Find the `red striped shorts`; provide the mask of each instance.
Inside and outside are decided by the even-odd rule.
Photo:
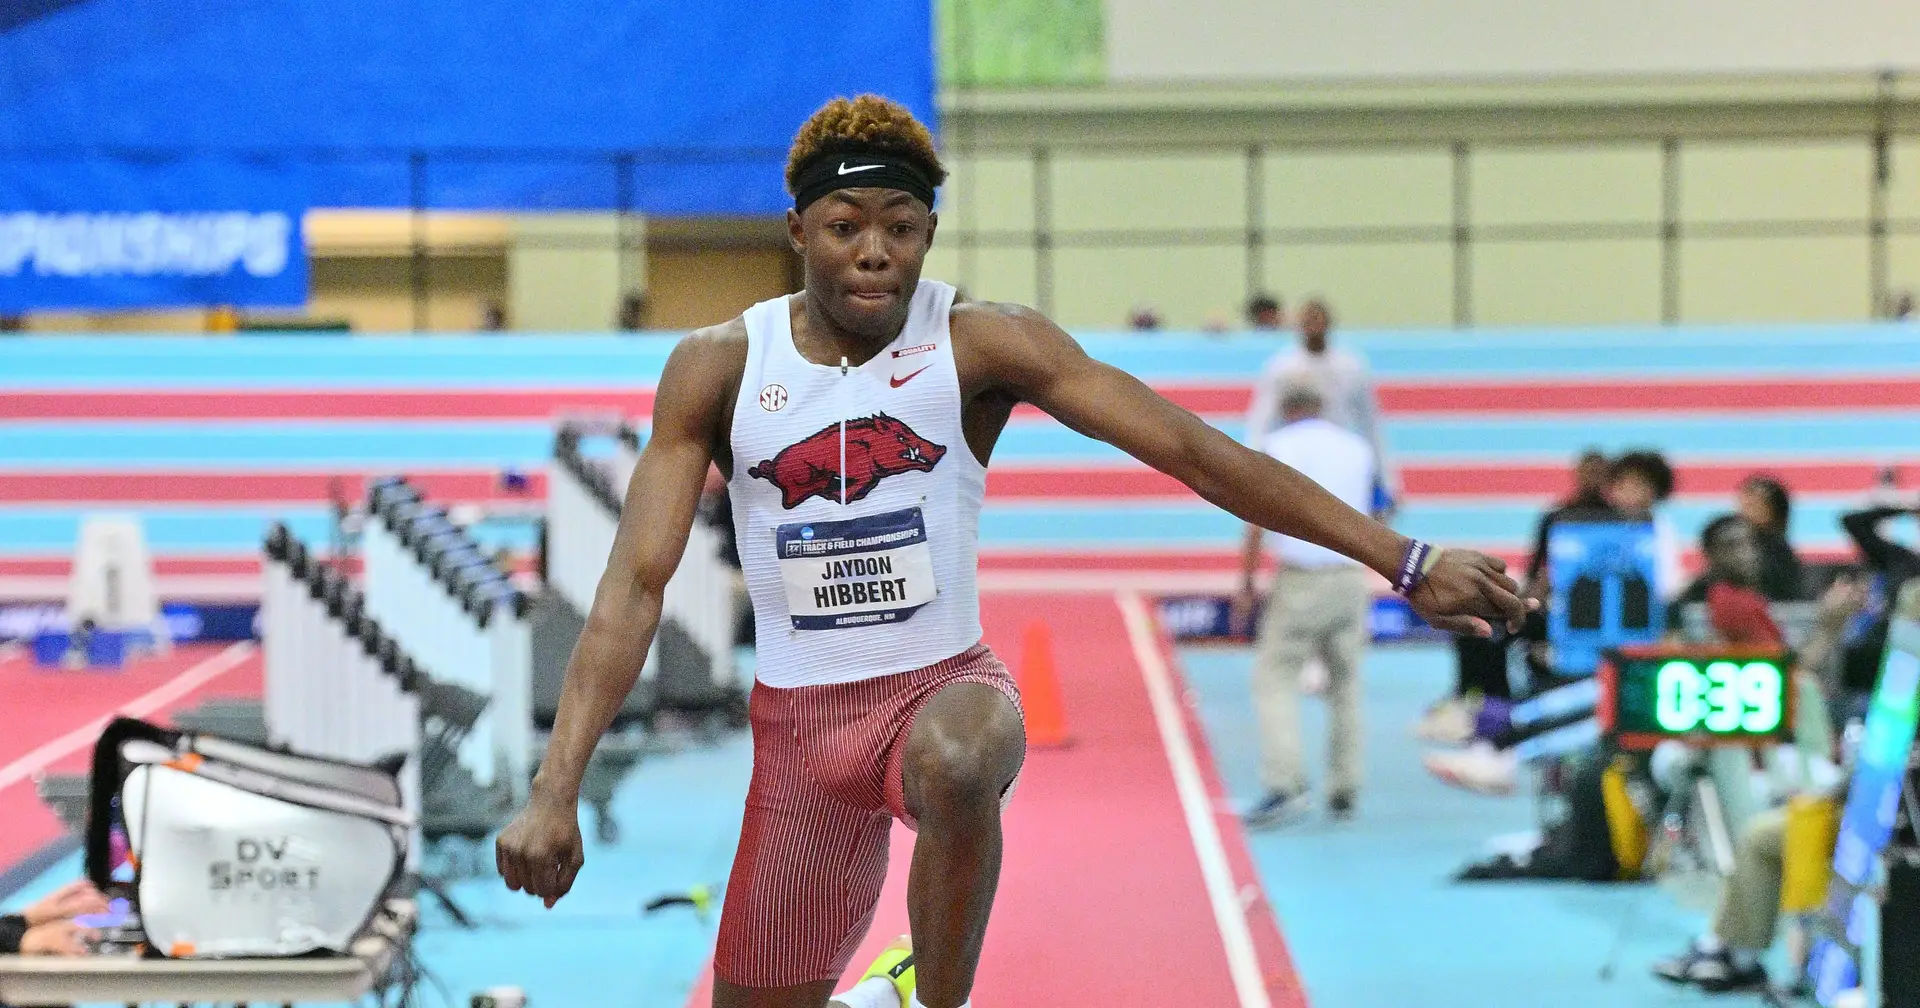
[[[905,805],[903,773],[906,742],[915,717],[941,688],[961,681],[988,684],[1019,705],[1018,691],[1005,665],[982,643],[924,669],[857,682],[783,689],[756,683],[749,703],[755,758],[740,841],[726,893],[713,966],[717,978],[745,988],[782,987],[839,978],[867,933],[886,877],[891,818],[915,825]]]

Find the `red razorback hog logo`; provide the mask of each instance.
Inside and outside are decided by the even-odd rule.
[[[814,495],[830,501],[840,501],[844,482],[845,504],[861,500],[887,477],[913,471],[931,471],[948,450],[921,437],[903,421],[881,414],[845,422],[845,474],[841,475],[841,424],[832,424],[748,469],[748,477],[766,479],[781,490],[783,507],[790,510]]]

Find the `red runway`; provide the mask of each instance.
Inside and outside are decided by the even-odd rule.
[[[97,420],[255,420],[298,419],[549,420],[564,412],[615,411],[640,418],[652,414],[653,389],[627,386],[614,388],[492,389],[483,388],[158,390],[18,390],[0,400],[0,421]],[[1544,380],[1457,379],[1444,382],[1385,380],[1378,383],[1382,408],[1389,414],[1631,412],[1793,411],[1811,409],[1909,409],[1920,405],[1920,378],[1867,375],[1834,375],[1815,378],[1738,377],[1677,378],[1637,376],[1606,379]],[[1157,381],[1154,387],[1182,406],[1201,414],[1243,414],[1250,400],[1250,382]],[[1023,405],[1018,415],[1035,416],[1039,411]]]
[[[133,662],[122,672],[46,671],[33,666],[30,655],[17,651],[0,660],[0,712],[4,712],[9,728],[0,734],[0,871],[60,837],[64,828],[37,796],[33,777],[40,772],[85,773],[100,729],[116,711],[166,724],[172,712],[216,696],[260,696],[262,668],[257,650],[251,644],[186,646],[162,657]]]
[[[1165,640],[1139,597],[1102,593],[983,595],[986,640],[1010,663],[1017,662],[1021,630],[1033,618],[1050,623],[1073,746],[1031,752],[1007,817],[1003,876],[974,995],[976,1003],[1085,1008],[1141,1003],[1145,991],[1185,1005],[1304,1008],[1304,994],[1244,846],[1238,821],[1226,802]],[[889,879],[874,926],[853,968],[858,970],[893,936],[907,931],[905,888],[913,835],[897,825]],[[692,993],[688,1008],[705,1008],[711,991],[705,979]]]

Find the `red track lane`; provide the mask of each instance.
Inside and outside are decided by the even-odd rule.
[[[74,420],[318,420],[345,419],[472,420],[549,419],[562,412],[616,412],[631,416],[651,416],[653,389],[635,386],[603,389],[496,389],[472,388],[371,390],[341,389],[149,391],[115,390],[48,391],[9,390],[0,400],[0,420],[25,421]]]
[[[1050,622],[1073,746],[1030,753],[1005,823],[1005,857],[999,892],[974,993],[974,1003],[1082,1008],[1166,1002],[1214,1006],[1238,1005],[1219,929],[1208,900],[1195,849],[1128,633],[1111,594],[983,596],[982,616],[988,642],[1012,661],[1025,623],[1037,617]],[[889,878],[875,922],[853,968],[858,970],[893,936],[907,931],[905,891],[913,835],[896,825]],[[1271,913],[1258,902],[1249,917],[1274,1008],[1305,1008],[1298,981]],[[1237,890],[1259,885],[1230,814],[1221,815]],[[704,979],[687,1004],[704,1008],[710,995]],[[1203,775],[1219,795],[1218,777],[1203,754]]]
[[[147,504],[231,504],[254,503],[310,504],[330,501],[336,481],[350,501],[363,497],[369,480],[387,474],[354,470],[325,471],[119,471],[11,472],[0,478],[0,504],[45,505],[110,502]],[[546,478],[544,471],[528,471],[529,489],[511,494],[502,489],[497,471],[408,471],[406,476],[432,500],[455,503],[522,504],[545,502]]]
[[[261,568],[259,553],[230,555],[219,554],[199,555],[159,555],[154,558],[156,574],[161,577],[183,575],[257,575]],[[63,555],[9,556],[0,557],[0,575],[21,576],[68,576],[71,572],[72,556]]]
[[[1143,466],[1120,464],[1103,466],[1005,467],[988,470],[988,494],[995,499],[1194,500],[1192,492],[1172,477]],[[1522,464],[1494,462],[1459,461],[1442,464],[1415,462],[1396,467],[1403,491],[1412,498],[1521,496],[1552,499],[1571,491],[1571,475],[1566,463]],[[1683,462],[1676,467],[1676,492],[1685,496],[1733,494],[1742,480],[1757,472],[1775,475],[1797,494],[1857,494],[1874,486],[1883,464],[1870,461],[1794,461],[1775,463],[1761,461]],[[1895,466],[1901,486],[1920,481],[1920,465]]]
[[[17,655],[0,663],[0,709],[9,725],[0,735],[0,767],[8,766],[29,753],[161,687],[225,649],[228,645],[195,645],[178,648],[167,656],[132,663],[122,672],[47,672],[34,667],[29,656]],[[0,788],[0,870],[60,837],[64,827],[38,797],[31,779]],[[173,711],[195,706],[206,698],[218,696],[258,697],[262,690],[262,665],[258,652],[148,717],[164,724]],[[92,753],[89,746],[54,761],[47,769],[59,773],[85,773]]]
[[[1552,381],[1385,382],[1380,389],[1381,408],[1390,413],[1523,412],[1565,413],[1629,411],[1640,412],[1844,410],[1920,408],[1920,376],[1888,377],[1864,375],[1811,378],[1628,378]]]
[[[615,410],[634,417],[650,417],[654,392],[645,386],[601,389],[352,389],[145,391],[120,390],[10,391],[0,399],[0,421],[99,420],[441,419],[546,420],[561,412]],[[1801,379],[1768,377],[1678,378],[1627,377],[1595,380],[1539,381],[1461,380],[1442,382],[1387,381],[1380,385],[1381,406],[1389,413],[1685,411],[1765,411],[1920,408],[1920,376],[1889,377],[1862,375]],[[1159,390],[1188,409],[1205,414],[1240,414],[1247,409],[1251,386],[1242,382],[1174,382],[1154,383]],[[1020,416],[1036,415],[1030,407],[1021,407]]]

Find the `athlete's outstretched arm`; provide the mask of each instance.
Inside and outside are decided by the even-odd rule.
[[[652,430],[629,483],[614,544],[585,625],[566,670],[551,739],[533,785],[529,805],[501,835],[497,844],[497,863],[507,886],[542,898],[549,907],[567,893],[583,860],[577,808],[581,781],[591,755],[637,680],[659,621],[664,588],[680,562],[709,466],[729,374],[723,338],[697,332],[676,346],[665,365],[656,397]]]
[[[1203,498],[1253,524],[1333,549],[1392,579],[1405,554],[1407,538],[1350,507],[1295,470],[1237,442],[1161,396],[1125,372],[1090,358],[1068,334],[1035,312],[1014,306],[979,304],[954,313],[968,335],[969,353],[979,353],[1005,391],[1037,406],[1077,431],[1111,444],[1187,485]],[[1410,600],[1419,614],[1444,630],[1483,635],[1491,633],[1491,621],[1517,626],[1527,609],[1500,560],[1467,550],[1444,550]]]

